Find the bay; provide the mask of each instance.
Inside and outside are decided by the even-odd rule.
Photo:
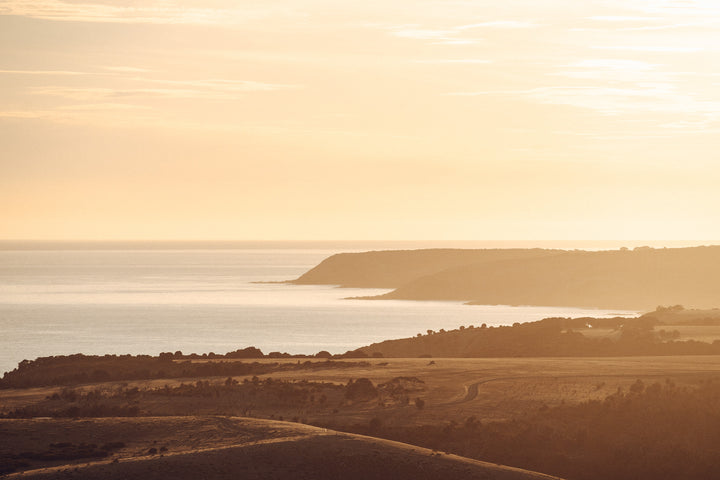
[[[554,316],[610,316],[636,313],[589,309],[546,307],[468,306],[457,302],[380,301],[349,300],[345,297],[373,295],[388,291],[376,289],[342,289],[331,286],[306,286],[272,283],[295,278],[338,251],[362,250],[363,245],[284,245],[255,243],[214,248],[138,248],[134,246],[109,250],[100,248],[0,249],[0,373],[15,368],[21,360],[43,356],[78,353],[93,354],[157,354],[164,351],[191,353],[224,353],[252,345],[267,353],[273,351],[310,354],[325,350],[336,354],[385,339],[408,337],[427,330],[454,329],[462,325],[506,325]]]

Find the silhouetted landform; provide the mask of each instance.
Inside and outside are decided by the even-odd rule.
[[[653,316],[654,312],[635,318],[618,317],[612,318],[552,318],[510,326],[488,327],[484,324],[479,327],[470,326],[448,331],[442,329],[438,331],[428,330],[426,334],[418,333],[415,337],[383,341],[357,350],[367,356],[405,358],[421,357],[460,358],[515,357],[544,357],[565,356],[572,357],[605,356],[684,355],[720,355],[720,339],[710,343],[691,340],[681,341],[674,340],[680,335],[675,331],[663,329],[661,321]],[[607,329],[614,331],[612,335],[598,338],[587,336],[577,330],[586,330]]]
[[[397,440],[456,454],[548,473],[576,480],[676,480],[705,480],[720,477],[717,447],[720,441],[717,424],[720,413],[720,381],[709,379],[694,387],[679,387],[669,380],[647,384],[638,379],[627,391],[619,390],[603,399],[549,408],[543,407],[505,422],[485,422],[473,416],[439,425],[406,426],[386,425],[376,422],[346,426],[340,429]]]
[[[383,299],[464,301],[474,304],[508,305],[569,306],[613,309],[648,310],[662,304],[680,304],[697,308],[712,308],[720,303],[720,278],[716,267],[720,264],[720,245],[688,248],[656,249],[645,247],[607,251],[573,251],[530,249],[484,250],[431,250],[349,253],[332,256],[293,282],[300,284],[329,284],[351,287],[396,288],[392,292],[372,298]]]
[[[334,255],[324,260],[318,265],[290,283],[299,284],[323,284],[357,288],[397,288],[421,277],[434,274],[449,268],[515,259],[528,259],[562,254],[563,250],[527,249],[489,249],[475,250],[453,249],[424,249],[418,250],[377,251],[358,253],[343,253]]]
[[[660,306],[655,311],[644,314],[640,318],[646,319],[657,324],[674,325],[699,326],[716,326],[720,325],[720,309],[717,308],[704,310],[698,309],[686,309],[681,305],[673,305],[675,306],[664,307]]]
[[[95,356],[78,354],[65,356],[41,357],[33,361],[23,360],[14,371],[6,372],[0,382],[0,389],[63,385],[75,385],[94,382],[160,379],[263,374],[289,370],[339,368],[357,366],[358,362],[346,362],[327,359],[320,361],[307,361],[294,363],[271,363],[227,361],[221,359],[248,358],[234,352],[221,356],[213,354],[184,356],[178,351],[176,354],[164,353],[158,356],[140,355],[113,355]],[[257,351],[261,357],[262,353],[253,346],[238,352]],[[215,359],[204,361],[192,361],[195,357],[202,359]]]
[[[8,420],[1,424],[6,437],[0,439],[0,456],[12,461],[15,456],[19,464],[0,467],[0,474],[15,470],[23,471],[22,478],[35,480],[60,478],[118,480],[129,478],[191,480],[199,479],[216,480],[236,479],[259,480],[317,480],[334,479],[363,480],[431,479],[460,480],[470,479],[497,480],[551,480],[555,477],[437,452],[393,441],[340,432],[301,424],[255,419],[224,417],[167,417],[143,419],[110,419],[99,422]],[[109,458],[86,457],[80,461],[53,462],[22,458],[22,448],[28,449],[24,453],[44,455],[48,448],[43,440],[49,437],[62,437],[66,443],[79,442],[78,438],[118,438],[127,442],[127,446],[114,451]]]

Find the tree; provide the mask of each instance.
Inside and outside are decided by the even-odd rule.
[[[373,383],[368,378],[360,378],[354,381],[350,380],[346,386],[345,398],[352,400],[366,400],[374,398],[378,396],[377,390]]]

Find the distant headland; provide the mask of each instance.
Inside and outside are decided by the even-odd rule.
[[[371,299],[436,300],[464,301],[473,304],[559,306],[647,311],[664,304],[679,304],[695,308],[712,308],[720,303],[720,245],[682,248],[657,248],[646,247],[601,251],[542,249],[436,249],[381,251],[335,254],[290,283],[299,284],[325,284],[359,288],[386,288],[394,290]]]

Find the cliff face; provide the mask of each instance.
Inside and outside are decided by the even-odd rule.
[[[659,305],[681,304],[689,307],[710,308],[720,305],[720,246],[672,249],[641,249],[592,252],[530,249],[486,250],[429,250],[394,252],[375,252],[337,255],[328,259],[298,279],[296,283],[333,284],[357,287],[395,288],[393,292],[374,298],[418,300],[453,300],[484,304],[565,306],[649,310]]]

